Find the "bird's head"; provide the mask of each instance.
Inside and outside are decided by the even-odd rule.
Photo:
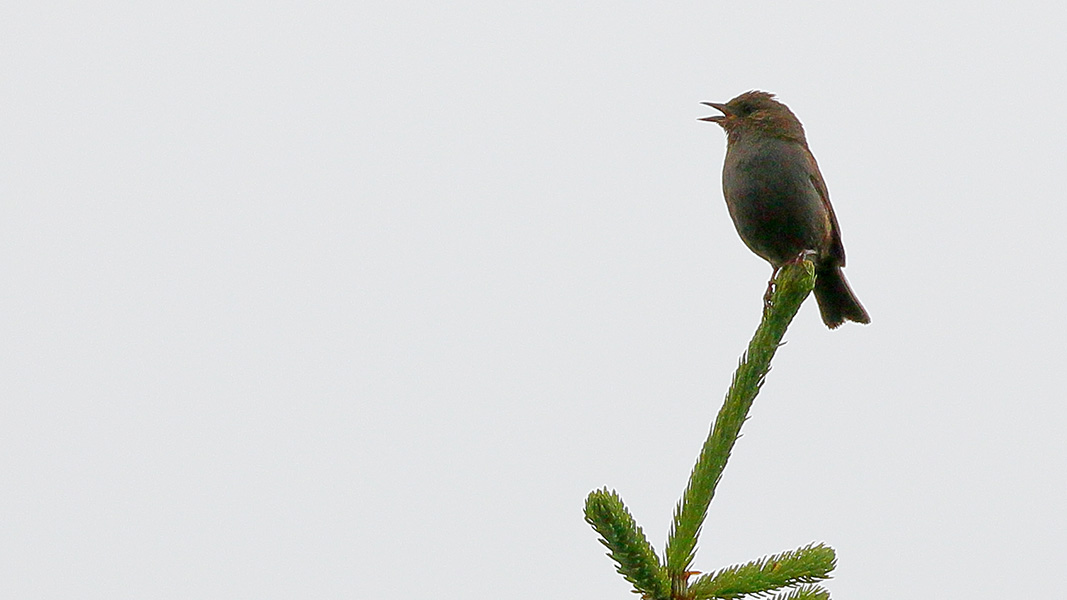
[[[749,130],[806,143],[803,126],[788,107],[775,99],[773,94],[754,90],[742,94],[726,103],[704,102],[704,104],[718,110],[724,114],[705,117],[698,120],[718,123],[728,134],[739,133]]]

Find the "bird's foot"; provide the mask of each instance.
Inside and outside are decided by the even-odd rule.
[[[809,249],[805,249],[798,253],[796,256],[785,264],[799,264],[806,260],[813,262],[815,262],[818,255],[817,251]],[[775,273],[777,273],[776,269]]]
[[[775,267],[769,281],[763,298],[764,312],[765,313],[771,308],[771,299],[776,286],[775,285],[775,280],[780,267]]]

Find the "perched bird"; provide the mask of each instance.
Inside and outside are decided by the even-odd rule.
[[[832,330],[847,320],[869,324],[869,316],[852,291],[844,276],[845,256],[838,223],[830,202],[827,189],[814,157],[808,147],[802,125],[790,109],[767,92],[749,91],[725,103],[702,103],[724,113],[699,119],[719,124],[727,135],[727,150],[723,170],[723,191],[730,215],[741,238],[752,251],[773,266],[772,282],[779,268],[787,263],[806,256],[814,262],[816,269],[815,294],[823,322]]]

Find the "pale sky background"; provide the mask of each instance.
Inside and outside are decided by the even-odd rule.
[[[0,597],[26,599],[633,598],[581,515],[584,497],[601,485],[617,489],[659,550],[674,506],[758,316],[769,267],[743,247],[729,220],[719,185],[725,138],[699,101],[725,101],[750,88],[773,91],[801,117],[832,194],[849,259],[846,273],[874,322],[827,331],[809,299],[789,332],[713,502],[695,566],[706,571],[822,540],[838,550],[839,564],[829,589],[838,599],[1056,597],[1067,558],[1067,430],[1063,247],[1067,161],[1067,11],[1057,2],[740,3],[362,2],[351,3],[8,3],[0,11],[0,524]]]

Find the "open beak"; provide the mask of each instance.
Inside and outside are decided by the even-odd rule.
[[[703,102],[702,104],[716,109],[723,113],[723,115],[716,115],[700,118],[698,120],[718,123],[718,124],[722,125],[724,120],[733,114],[731,112],[725,104],[709,102]]]

